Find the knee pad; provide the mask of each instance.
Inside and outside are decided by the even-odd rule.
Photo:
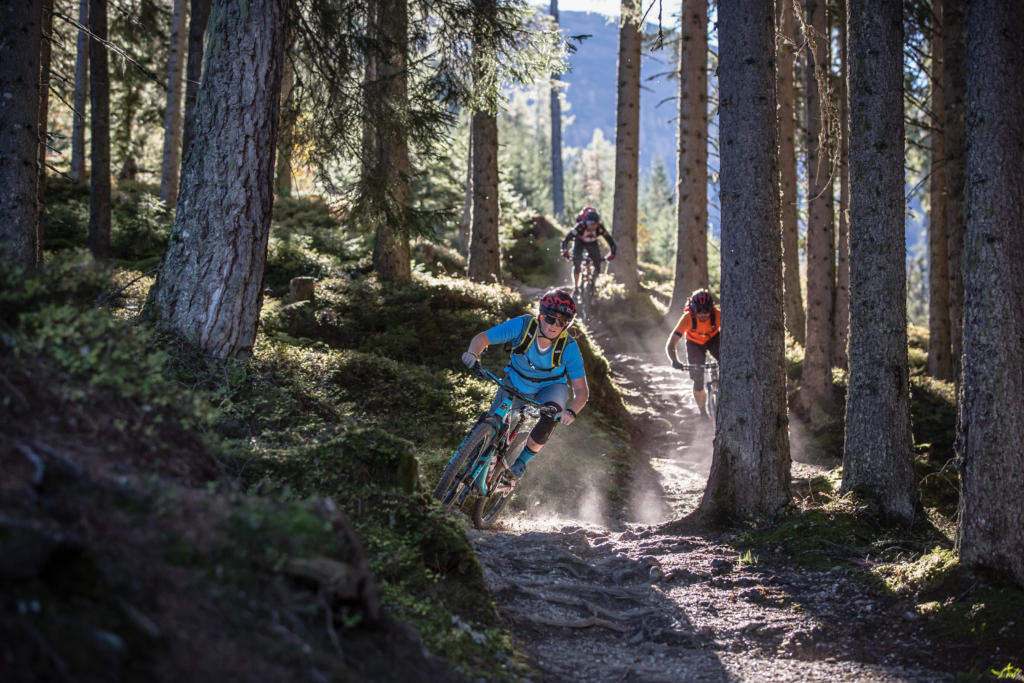
[[[544,445],[549,438],[555,426],[556,422],[553,418],[547,416],[543,416],[532,429],[529,436],[539,445]],[[546,402],[544,406],[552,406],[561,410],[561,406],[553,402]]]

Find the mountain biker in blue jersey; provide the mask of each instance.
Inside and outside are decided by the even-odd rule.
[[[581,353],[578,344],[568,333],[576,313],[575,303],[567,291],[560,289],[547,292],[539,300],[539,316],[524,315],[504,322],[474,336],[461,359],[471,369],[478,363],[481,353],[491,344],[514,343],[509,362],[506,366],[504,382],[543,405],[557,406],[560,413],[552,417],[542,417],[533,428],[522,451],[509,470],[516,479],[509,483],[516,484],[522,477],[528,463],[543,447],[548,440],[557,421],[567,425],[572,423],[590,397]],[[490,409],[495,410],[508,394],[500,387]],[[513,397],[513,411],[521,404],[520,399]],[[568,401],[570,385],[572,389],[572,401]]]
[[[598,237],[603,237],[609,246],[610,251],[607,261],[614,260],[616,253],[616,245],[610,234],[604,228],[598,213],[593,207],[587,206],[581,211],[576,220],[576,224],[565,236],[560,245],[561,254],[563,258],[569,259],[568,243],[572,240],[576,240],[572,254],[574,293],[578,293],[580,288],[581,263],[583,258],[583,250],[587,251],[594,266],[594,281],[600,274],[603,260],[598,242]]]

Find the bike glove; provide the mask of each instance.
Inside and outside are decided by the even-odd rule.
[[[614,252],[613,252],[608,255],[606,260],[609,261],[610,261],[614,260],[616,255],[615,254]]]
[[[685,369],[685,365],[678,361],[673,361],[672,366],[674,369],[681,370]]]
[[[561,257],[568,260],[569,258],[569,253],[567,250],[563,250],[559,253],[561,253]]]

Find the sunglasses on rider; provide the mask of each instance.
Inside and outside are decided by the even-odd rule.
[[[546,314],[542,316],[542,321],[550,325],[553,325],[564,328],[568,323],[567,321],[561,318],[554,316]]]

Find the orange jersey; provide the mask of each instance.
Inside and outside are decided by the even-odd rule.
[[[719,333],[721,326],[721,313],[718,307],[714,307],[712,314],[707,321],[700,321],[687,309],[675,328],[675,333],[685,336],[689,340],[702,345],[706,343]]]

